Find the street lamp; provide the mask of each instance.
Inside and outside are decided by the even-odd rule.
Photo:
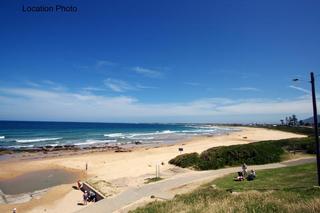
[[[314,128],[314,133],[316,145],[316,150],[317,166],[317,170],[318,184],[320,187],[320,158],[319,141],[318,124],[317,106],[316,103],[315,85],[314,75],[312,71],[310,74],[311,79],[310,84],[311,82],[312,101],[313,106],[313,110]],[[297,81],[300,79],[293,79],[293,81]]]
[[[313,108],[314,126],[314,130],[316,146],[317,164],[318,183],[319,187],[320,185],[320,161],[319,141],[318,124],[318,117],[317,110],[316,99],[315,88],[315,84],[314,75],[312,71],[310,74],[311,78],[311,82],[312,96]]]

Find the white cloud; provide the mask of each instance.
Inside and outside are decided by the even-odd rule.
[[[97,91],[105,91],[105,89],[104,88],[94,87],[89,87],[91,86],[82,88],[82,90],[87,91],[94,91],[92,92]]]
[[[306,89],[299,87],[291,85],[288,87],[296,90],[298,90],[307,94],[310,94],[310,91]]]
[[[232,90],[239,91],[252,91],[257,92],[262,91],[260,89],[252,87],[239,87],[237,88],[232,88]]]
[[[151,69],[141,67],[137,66],[138,67],[131,68],[137,73],[143,75],[147,77],[154,78],[159,78],[163,76],[163,74],[159,71]]]
[[[51,89],[59,91],[62,91],[67,89],[66,87],[61,85],[61,84],[54,82],[50,80],[44,80],[41,82],[42,84],[41,86],[45,87],[49,87]]]
[[[99,121],[142,122],[146,121],[171,122],[209,122],[217,121],[218,117],[220,121],[227,120],[235,122],[241,122],[238,119],[257,121],[257,119],[264,117],[270,120],[270,116],[277,120],[284,116],[289,114],[306,115],[310,115],[312,111],[310,99],[305,97],[285,100],[255,99],[239,99],[235,100],[224,98],[210,98],[195,100],[187,102],[163,103],[152,104],[140,102],[136,99],[131,97],[123,96],[112,97],[87,93],[74,93],[63,91],[46,90],[34,88],[0,88],[0,119],[48,120],[77,121]],[[115,90],[121,90],[120,86],[115,86]]]
[[[95,65],[95,66],[97,69],[101,68],[105,66],[112,66],[116,65],[116,63],[106,60],[98,60]]]
[[[142,85],[138,83],[134,84],[131,84],[125,81],[117,79],[116,79],[109,78],[104,81],[105,86],[106,86],[112,90],[116,92],[123,92],[135,90],[152,89],[157,89],[157,87],[152,86],[148,86]]]
[[[136,90],[136,88],[125,81],[116,79],[109,78],[105,80],[104,83],[106,86],[116,92],[124,92],[130,90]]]
[[[138,83],[138,84],[135,85],[136,88],[141,89],[156,89],[159,87],[152,86],[148,86],[142,85]]]
[[[200,83],[196,82],[184,82],[184,84],[191,86],[200,86]]]
[[[25,80],[26,85],[33,87],[40,87],[42,86],[38,83],[31,81],[27,80],[26,82]]]

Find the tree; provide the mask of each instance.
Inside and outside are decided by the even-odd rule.
[[[284,120],[282,119],[280,121],[282,126],[283,124],[284,126]]]
[[[300,120],[299,123],[300,126],[303,126],[304,124],[303,120]]]
[[[293,115],[285,118],[285,125],[290,126],[298,126],[298,119],[296,115],[294,113]],[[284,121],[282,120],[280,120],[282,125],[284,125]]]
[[[295,114],[293,114],[291,118],[292,118],[292,124],[293,126],[297,126],[298,122],[298,120]]]
[[[287,127],[289,124],[289,118],[287,117],[286,116],[285,120]]]
[[[292,126],[292,117],[290,115],[288,118],[288,126]]]

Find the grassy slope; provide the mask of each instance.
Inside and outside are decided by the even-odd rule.
[[[229,175],[218,179],[212,182],[211,184],[216,184],[218,188],[225,189],[233,189],[234,191],[257,190],[275,190],[296,189],[308,187],[316,185],[316,166],[313,162],[312,164],[307,164],[300,166],[296,166],[288,167],[277,169],[271,169],[259,171],[257,173],[257,178],[253,181],[244,181],[235,183],[233,180],[234,174]]]
[[[249,182],[245,181],[241,182],[236,182],[232,181],[233,175],[226,176],[200,187],[196,190],[190,193],[176,196],[173,200],[162,202],[156,201],[149,204],[144,207],[136,209],[134,212],[138,213],[168,212],[291,212],[320,212],[320,189],[312,186],[316,184],[315,168],[315,164],[307,164],[305,165],[295,166],[288,168],[284,168],[258,171],[256,180]],[[228,189],[233,189],[234,193],[228,192]],[[217,188],[213,187],[212,184],[216,184]]]

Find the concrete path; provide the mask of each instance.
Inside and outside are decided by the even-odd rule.
[[[145,197],[149,197],[153,195],[157,197],[163,197],[168,199],[173,198],[174,194],[170,193],[170,189],[181,187],[188,184],[199,182],[212,180],[221,176],[239,171],[239,167],[231,167],[233,168],[228,168],[216,170],[202,171],[192,171],[182,174],[176,175],[168,179],[153,183],[144,185],[140,187],[130,188],[116,196],[111,198],[107,198],[85,208],[77,212],[80,213],[88,213],[92,212],[99,213],[104,213],[113,212],[121,208],[137,201]],[[303,159],[293,160],[285,162],[279,163],[269,164],[263,165],[249,166],[249,168],[253,168],[256,170],[275,168],[304,164],[311,162],[315,162],[315,158],[305,158]]]

